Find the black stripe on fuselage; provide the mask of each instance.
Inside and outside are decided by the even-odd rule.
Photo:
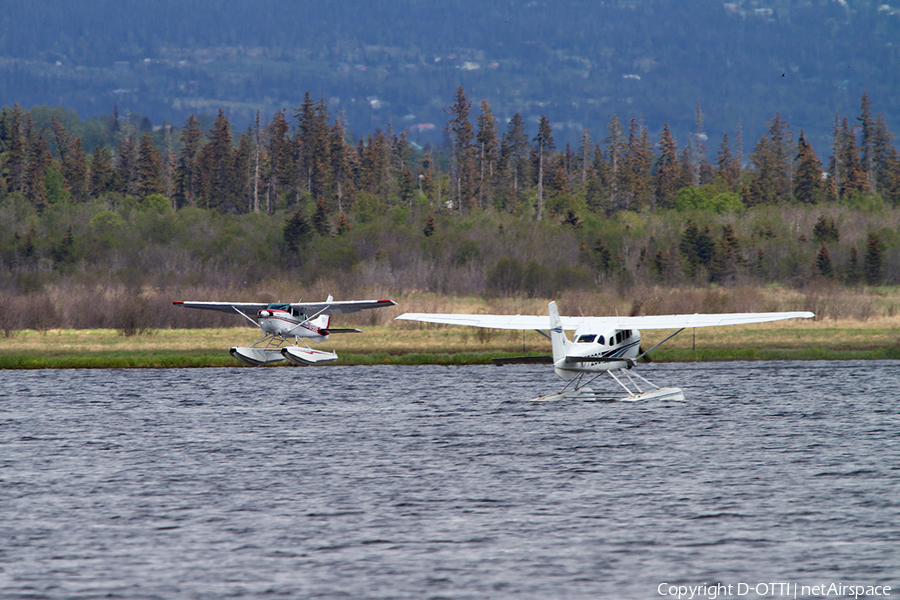
[[[625,360],[622,355],[631,348],[640,344],[640,340],[603,352],[600,356],[586,356],[578,358],[572,357],[566,358],[570,362],[590,362],[594,361],[599,362],[610,362],[618,360]]]
[[[314,333],[318,333],[318,329],[311,325],[310,323],[279,315],[271,315],[269,316],[260,318],[267,319],[274,319],[285,322],[293,326],[292,329],[299,325],[308,330]]]

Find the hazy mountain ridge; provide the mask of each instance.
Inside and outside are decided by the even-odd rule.
[[[85,116],[111,112],[113,105],[180,125],[189,113],[212,113],[223,106],[237,123],[249,123],[258,107],[263,114],[298,105],[306,89],[344,114],[356,136],[378,127],[411,128],[411,139],[439,143],[446,116],[443,110],[457,85],[464,85],[473,99],[486,98],[502,120],[519,111],[533,123],[543,113],[550,118],[560,140],[574,140],[587,127],[599,138],[611,114],[641,117],[653,133],[667,121],[681,142],[695,129],[694,106],[699,100],[709,138],[716,141],[742,123],[748,147],[761,135],[767,120],[779,111],[797,132],[802,128],[824,154],[836,113],[857,115],[860,92],[865,89],[894,131],[900,129],[900,82],[890,75],[900,63],[900,10],[886,3],[824,0],[716,3],[639,0],[628,2],[525,2],[489,0],[477,6],[459,1],[431,4],[409,0],[373,5],[357,1],[343,2],[339,10],[312,2],[267,1],[249,5],[233,0],[205,3],[97,1],[91,9],[57,0],[45,0],[9,7],[0,17],[0,103],[65,105]]]

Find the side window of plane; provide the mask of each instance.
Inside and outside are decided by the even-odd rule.
[[[597,343],[600,345],[605,345],[605,339],[602,335],[597,338]]]

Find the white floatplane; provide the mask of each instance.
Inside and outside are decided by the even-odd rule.
[[[813,318],[812,312],[787,312],[669,315],[626,317],[560,317],[555,301],[549,304],[549,317],[521,315],[496,315],[405,313],[395,319],[497,329],[534,330],[551,339],[552,356],[541,362],[537,356],[494,360],[497,365],[517,363],[552,362],[556,375],[568,383],[560,393],[541,397],[535,400],[583,399],[588,400],[602,399],[599,393],[587,386],[606,373],[626,390],[627,396],[618,399],[626,401],[653,399],[684,400],[682,389],[673,387],[660,388],[632,370],[638,360],[663,343],[688,328],[748,324],[798,318]],[[639,329],[678,329],[643,353],[640,348],[641,335]],[[574,331],[573,340],[568,339],[565,330]]]
[[[174,301],[173,304],[191,308],[210,310],[239,314],[258,327],[265,334],[261,339],[247,347],[232,347],[230,352],[233,357],[252,366],[259,366],[287,359],[296,364],[307,366],[335,361],[339,358],[336,353],[311,349],[305,340],[311,340],[319,343],[328,339],[329,335],[336,333],[361,332],[357,329],[341,329],[329,327],[331,315],[352,313],[362,310],[388,307],[396,304],[393,300],[334,301],[330,294],[325,302],[309,303],[267,303]],[[256,319],[249,316],[255,313]]]

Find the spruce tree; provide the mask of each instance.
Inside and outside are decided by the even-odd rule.
[[[487,201],[493,196],[494,171],[499,151],[499,144],[496,120],[492,113],[490,105],[483,99],[480,106],[481,112],[477,119],[478,127],[475,140],[479,164],[479,204],[485,209]]]
[[[269,174],[269,180],[271,187],[271,193],[277,198],[279,194],[289,191],[293,187],[296,176],[296,168],[293,155],[293,143],[290,138],[290,126],[283,110],[278,110],[266,129],[266,136],[268,143],[266,155],[268,160]]]
[[[329,117],[327,107],[323,99],[313,103],[309,92],[307,91],[300,108],[295,110],[295,118],[297,122],[297,133],[295,143],[297,169],[301,179],[298,183],[314,198],[325,197],[331,183],[330,170],[330,162]]]
[[[710,262],[710,270],[713,281],[717,281],[722,283],[729,282],[733,282],[737,275],[737,267],[742,263],[742,259],[740,255],[740,242],[734,232],[733,226],[730,224],[723,225],[722,237],[715,247],[713,256]]]
[[[871,147],[873,166],[875,171],[874,186],[870,188],[882,194],[889,185],[891,162],[891,153],[895,150],[893,146],[894,135],[889,131],[884,119],[883,115],[879,113],[875,119],[874,130],[872,134]]]
[[[701,266],[709,269],[715,255],[715,244],[707,226],[702,232],[692,221],[688,221],[679,244],[679,251],[683,259],[683,267],[685,276],[690,277],[697,275]]]
[[[588,177],[588,173],[591,168],[592,159],[594,148],[594,144],[591,138],[589,129],[584,129],[581,136],[578,149],[579,165],[581,174],[580,178],[582,187],[586,185]]]
[[[316,201],[316,205],[312,220],[312,226],[321,237],[327,237],[331,235],[331,226],[328,217],[328,211],[326,202],[324,198],[320,198]]]
[[[653,191],[651,183],[651,169],[654,157],[646,128],[640,125],[636,119],[632,118],[629,122],[629,133],[625,158],[625,173],[627,180],[627,192],[630,198],[629,207],[634,210],[640,210],[649,204]]]
[[[625,139],[621,123],[614,113],[607,124],[607,130],[608,134],[604,141],[606,145],[606,150],[605,154],[610,167],[610,207],[614,212],[623,209],[625,204],[621,201],[620,184],[622,173],[621,167],[625,146]]]
[[[552,196],[557,196],[570,193],[569,178],[565,168],[565,162],[564,157],[560,156],[554,161],[555,165],[548,165],[548,189],[552,191]]]
[[[153,143],[152,138],[145,134],[141,139],[136,166],[136,183],[135,187],[137,195],[142,199],[152,194],[163,194],[163,187],[161,182],[162,166],[159,152]]]
[[[858,248],[854,243],[851,247],[848,257],[848,261],[845,270],[845,282],[850,285],[855,285],[859,283],[862,277],[861,277]]]
[[[200,153],[199,162],[202,181],[200,201],[208,208],[216,208],[227,212],[235,206],[232,197],[234,172],[233,173],[234,153],[232,147],[232,137],[230,121],[225,114],[223,109],[219,109],[218,115],[208,136],[209,140]]]
[[[253,188],[252,184],[254,175],[253,162],[253,131],[249,125],[247,130],[242,133],[233,155],[233,165],[232,190],[231,194],[233,203],[232,210],[235,214],[253,211]]]
[[[772,204],[789,200],[792,194],[791,177],[792,172],[789,125],[777,113],[769,122],[766,134],[759,141],[755,147],[751,160],[754,169],[752,179],[759,197],[753,197],[751,203],[759,203]]]
[[[294,144],[296,155],[296,168],[300,176],[298,191],[300,186],[312,193],[313,172],[315,168],[316,136],[317,121],[316,114],[316,104],[311,98],[311,94],[307,90],[300,108],[294,110],[294,117],[297,123],[296,138]]]
[[[864,268],[866,283],[870,285],[877,285],[881,283],[883,279],[882,268],[882,261],[883,247],[877,234],[871,233],[868,237],[865,257]]]
[[[473,188],[474,177],[472,172],[473,166],[473,148],[474,132],[469,117],[472,103],[468,99],[463,87],[459,86],[456,91],[454,103],[444,111],[452,115],[445,128],[450,135],[453,164],[453,177],[456,190],[456,208],[459,212],[463,211],[464,206],[470,203],[474,197]]]
[[[868,194],[868,180],[859,157],[855,136],[848,126],[847,118],[844,116],[841,127],[841,138],[842,142],[841,153],[842,163],[844,171],[839,190],[840,197],[844,199],[849,198],[856,193]]]
[[[9,112],[8,122],[5,128],[6,134],[6,142],[4,150],[7,154],[7,188],[11,191],[20,192],[24,191],[27,159],[26,139],[23,135],[23,129],[26,119],[24,111],[19,106],[17,102]]]
[[[690,148],[685,147],[679,155],[677,181],[674,189],[679,190],[686,187],[692,187],[691,178],[691,163]]]
[[[415,183],[413,174],[410,168],[405,167],[398,177],[398,196],[401,203],[411,208],[413,204],[413,199],[415,195]]]
[[[872,112],[872,103],[864,89],[861,98],[861,110],[860,115],[857,119],[861,125],[860,147],[859,145],[861,167],[865,174],[868,189],[874,190],[876,185],[876,175],[874,146],[875,128]]]
[[[827,278],[832,278],[834,275],[834,270],[827,247],[823,242],[816,256],[816,272],[821,276]]]
[[[796,200],[805,204],[816,204],[822,200],[824,190],[823,188],[821,164],[812,147],[806,140],[803,131],[801,130],[795,161],[796,167],[796,175],[794,181],[794,196]]]
[[[387,199],[389,193],[390,177],[390,149],[383,133],[379,130],[374,137],[370,136],[367,144],[363,146],[362,155],[360,162],[362,185],[363,189],[378,198]]]
[[[536,217],[538,221],[542,220],[544,199],[543,196],[543,186],[545,167],[551,152],[555,147],[552,135],[552,128],[548,120],[545,115],[541,115],[538,128],[538,132],[533,141],[536,145],[537,159],[538,190],[537,213]]]
[[[740,177],[740,165],[735,157],[731,153],[729,137],[727,133],[725,133],[721,144],[717,153],[716,169],[715,174],[721,178],[729,190],[733,190]]]
[[[313,234],[313,230],[308,221],[300,211],[296,211],[286,222],[283,231],[283,236],[288,250],[295,253],[299,252],[305,249]]]
[[[503,136],[501,147],[501,161],[507,174],[508,181],[511,186],[510,192],[507,196],[506,207],[510,211],[517,203],[519,195],[524,188],[529,174],[529,144],[527,135],[525,131],[524,120],[520,113],[515,113],[511,119]]]
[[[892,147],[885,162],[885,168],[882,182],[884,197],[892,206],[896,206],[900,205],[900,157],[897,152],[896,148]]]
[[[345,197],[353,186],[351,160],[352,150],[344,139],[345,128],[342,116],[335,119],[330,131],[330,150],[329,154],[331,162],[330,169],[333,180],[334,194],[337,204],[337,210],[342,215],[345,209]]]
[[[53,158],[48,148],[43,129],[36,132],[29,114],[26,123],[26,131],[30,132],[26,144],[28,159],[25,176],[25,196],[39,212],[47,207],[48,201],[45,180],[48,167],[53,163]]]
[[[116,174],[115,185],[115,190],[122,194],[135,194],[136,184],[137,145],[132,127],[127,123],[122,127],[123,135],[116,146],[115,170]]]
[[[115,173],[113,169],[113,160],[112,153],[106,148],[98,145],[92,155],[90,166],[89,183],[89,192],[92,196],[97,197],[114,189],[115,181]]]
[[[75,201],[80,202],[86,201],[88,197],[88,176],[87,157],[80,139],[76,136],[69,134],[59,120],[54,115],[51,119],[51,128],[53,132],[60,164],[66,187]]]
[[[828,220],[823,214],[816,223],[813,230],[813,239],[817,242],[825,242],[836,243],[839,241],[840,237],[838,229],[833,218]]]
[[[182,149],[178,156],[175,171],[175,201],[176,207],[189,206],[195,206],[199,188],[200,178],[197,161],[202,135],[199,122],[191,113],[181,131]]]
[[[430,150],[426,150],[422,161],[420,179],[420,188],[426,199],[433,200],[435,193],[435,174],[433,170],[433,162],[431,156]]]
[[[829,161],[829,179],[833,182],[834,192],[834,197],[839,199],[839,192],[843,183],[844,173],[843,157],[844,135],[841,130],[840,123],[839,114],[836,110],[834,117],[832,132],[832,155]]]
[[[587,204],[589,208],[596,212],[603,211],[608,213],[612,213],[612,207],[609,201],[609,194],[611,175],[611,169],[599,145],[594,148],[592,165],[590,171],[590,177],[587,184],[586,197]]]

